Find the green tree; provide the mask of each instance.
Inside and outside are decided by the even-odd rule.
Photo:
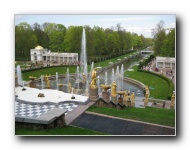
[[[41,26],[37,23],[36,22],[33,26],[33,30],[37,38],[37,42],[39,46],[40,45],[45,48],[49,48],[49,38],[47,34],[47,33],[44,32]]]
[[[18,60],[23,61],[30,60],[30,49],[34,48],[37,44],[37,38],[31,27],[28,23],[24,22],[22,23],[18,24],[20,25],[15,26],[15,60],[20,61]]]
[[[82,33],[83,27],[81,26],[69,26],[67,30],[64,43],[66,53],[67,52],[75,52],[80,54],[81,50],[81,45]]]
[[[49,47],[52,51],[56,51],[63,52],[65,48],[64,45],[65,36],[66,32],[66,28],[65,26],[61,24],[49,23],[44,23],[43,26],[44,32],[47,33],[47,34],[49,38]]]
[[[167,34],[165,39],[161,48],[161,53],[160,51],[161,55],[161,56],[170,57],[175,57],[175,29],[173,28],[174,29],[169,29],[169,33]]]
[[[104,50],[106,50],[105,45],[105,34],[103,28],[96,26],[95,25],[93,29],[94,31],[94,48],[96,56],[101,55],[106,55],[106,51]]]
[[[161,21],[156,25],[155,29],[152,29],[152,33],[154,41],[153,49],[155,54],[156,55],[160,55],[161,53],[161,47],[163,46],[165,38],[166,38],[166,35],[164,27],[164,23],[165,22]]]

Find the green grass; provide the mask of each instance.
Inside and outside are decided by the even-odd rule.
[[[166,100],[168,99],[169,85],[167,81],[160,77],[156,76],[155,75],[144,72],[137,71],[137,66],[135,66],[133,67],[134,71],[126,71],[124,75],[128,77],[139,81],[146,85],[148,85],[148,87],[153,87],[151,88],[150,89],[150,97],[157,99],[161,99]]]
[[[100,132],[98,132],[91,130],[81,128],[70,126],[65,126],[67,127],[60,128],[48,129],[40,130],[24,129],[15,129],[15,135],[108,135],[108,134]]]
[[[104,114],[117,117],[128,119],[138,120],[140,121],[152,123],[163,125],[170,126],[174,127],[175,125],[175,110],[171,109],[155,108],[148,107],[144,108],[128,108],[120,110],[119,109],[103,107],[91,106],[87,111],[95,112],[97,113]]]

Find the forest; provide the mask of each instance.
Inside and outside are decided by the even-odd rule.
[[[152,31],[152,38],[145,38],[142,34],[140,35],[126,31],[119,23],[109,28],[104,29],[98,26],[91,27],[87,25],[85,26],[72,26],[66,27],[61,24],[50,23],[46,22],[42,24],[35,23],[31,25],[26,22],[23,22],[15,26],[15,61],[30,61],[30,49],[32,49],[39,45],[52,51],[53,52],[66,52],[79,53],[80,56],[81,48],[82,31],[85,27],[87,44],[86,46],[88,59],[108,59],[122,55],[127,53],[132,50],[143,49],[151,45],[156,55],[168,57],[175,57],[175,29],[168,29],[164,28],[164,22],[160,21],[155,27]]]

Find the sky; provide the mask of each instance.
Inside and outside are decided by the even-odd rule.
[[[15,25],[17,25],[22,22],[26,22],[31,25],[35,23],[42,24],[46,22],[54,23],[58,24],[62,24],[67,27],[72,26],[70,25],[77,26],[81,26],[88,25],[91,27],[98,26],[104,28],[108,28],[115,27],[118,23],[122,25],[120,26],[127,31],[137,33],[138,35],[142,34],[145,37],[152,37],[151,33],[151,29],[155,28],[155,27],[157,23],[158,25],[159,21],[163,20],[165,24],[164,28],[175,28],[176,24],[176,16],[171,14],[167,15],[115,15],[60,15],[52,15],[24,15],[16,14],[15,17]]]

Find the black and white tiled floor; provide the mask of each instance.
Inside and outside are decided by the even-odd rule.
[[[56,107],[56,105],[50,104],[51,105],[45,104],[40,104],[36,105],[30,104],[26,104],[21,102],[15,101],[15,116],[25,117],[32,118],[37,118],[43,114],[44,114]],[[67,109],[68,111],[68,112],[73,110],[75,108],[79,106],[74,103],[61,103],[63,104],[59,104],[58,107],[59,108],[63,109]]]

